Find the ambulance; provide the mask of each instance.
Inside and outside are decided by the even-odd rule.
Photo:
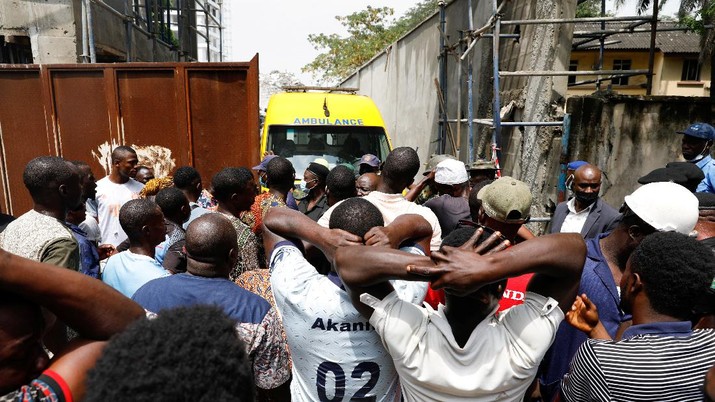
[[[392,144],[379,111],[374,103],[369,97],[356,94],[357,89],[305,87],[285,87],[285,92],[273,95],[269,100],[261,136],[261,156],[270,151],[291,161],[296,171],[296,179],[300,181],[308,164],[318,159],[324,159],[328,164],[330,169],[339,164],[352,164],[358,172],[360,158],[365,154],[373,154],[383,161],[392,148]]]

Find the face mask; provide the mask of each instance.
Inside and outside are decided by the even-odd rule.
[[[595,202],[598,198],[598,193],[594,192],[589,193],[581,192],[575,192],[575,197],[578,202],[587,206],[590,205]]]
[[[707,153],[706,152],[707,146],[706,146],[701,153],[694,158],[686,161],[693,163],[696,163],[704,159]]]
[[[691,159],[687,160],[688,162],[695,163],[699,162],[707,156],[709,152],[709,145],[711,145],[711,141],[708,141],[705,145],[702,151],[695,157]]]
[[[569,190],[570,191],[572,191],[572,186],[574,178],[574,175],[572,174],[568,176],[565,181],[565,188]]]
[[[312,188],[308,188],[308,183],[310,183],[317,180],[313,180],[307,181],[304,179],[302,179],[299,184],[299,189],[303,192],[307,194],[308,194],[311,189]]]

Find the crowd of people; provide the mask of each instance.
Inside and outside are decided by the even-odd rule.
[[[382,162],[376,155],[364,155],[353,165],[332,166],[320,158],[309,164],[297,189],[293,164],[281,155],[266,155],[257,167],[224,167],[205,184],[195,168],[182,165],[169,177],[155,177],[151,167],[140,166],[135,150],[124,145],[113,149],[110,173],[97,182],[89,164],[45,155],[29,161],[22,176],[34,208],[16,218],[3,214],[0,247],[0,401],[154,401],[158,400],[297,401],[699,401],[715,399],[715,163],[710,156],[715,128],[699,122],[681,132],[684,162],[673,162],[640,178],[617,210],[600,198],[603,173],[595,163],[572,161],[565,177],[570,196],[556,206],[546,234],[537,236],[528,227],[533,200],[529,185],[499,172],[495,162],[480,160],[468,165],[449,155],[432,155],[416,184],[422,165],[415,150],[406,146],[393,149]]]

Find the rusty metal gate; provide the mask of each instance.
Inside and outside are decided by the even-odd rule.
[[[134,145],[171,162],[172,166],[192,165],[198,169],[206,184],[217,171],[226,166],[253,166],[259,159],[258,55],[248,63],[145,63],[50,65],[0,65],[0,160],[2,209],[17,216],[32,207],[31,199],[22,182],[22,173],[27,162],[35,157],[43,155],[58,155],[70,160],[81,160],[89,163],[98,179],[106,174],[106,156],[114,145]]]

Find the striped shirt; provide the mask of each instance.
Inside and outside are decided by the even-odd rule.
[[[672,322],[670,323],[655,323],[633,326],[626,331],[622,341],[589,340],[580,347],[571,364],[569,372],[564,378],[562,384],[562,394],[565,401],[678,401],[703,401],[702,386],[706,372],[715,362],[715,330],[711,329],[691,331],[690,322]]]

